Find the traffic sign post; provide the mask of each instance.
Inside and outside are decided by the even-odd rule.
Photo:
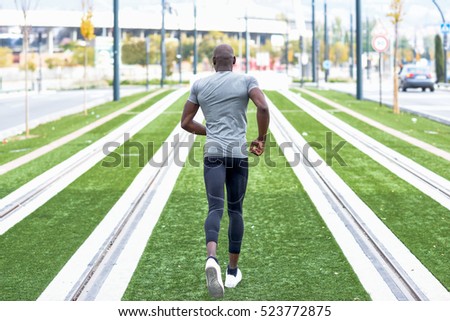
[[[383,35],[377,35],[372,38],[372,45],[373,49],[379,53],[379,104],[381,107],[382,103],[382,73],[381,69],[382,65],[382,55],[389,47],[389,41],[387,37]],[[394,88],[395,91],[398,88]]]
[[[372,46],[374,50],[380,53],[384,52],[388,49],[389,45],[389,41],[387,37],[383,35],[377,35],[372,38]]]

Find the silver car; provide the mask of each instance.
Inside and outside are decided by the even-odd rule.
[[[428,88],[430,91],[434,92],[434,82],[432,78],[431,74],[427,68],[413,65],[409,66],[404,66],[399,74],[400,83],[399,81],[399,89],[405,91],[409,88],[422,88],[422,91],[424,91]]]

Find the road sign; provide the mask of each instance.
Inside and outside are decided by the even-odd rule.
[[[323,63],[323,68],[326,70],[330,69],[331,65],[331,61],[329,60],[324,60]]]
[[[442,23],[441,26],[441,32],[444,34],[448,34],[450,31],[450,23]]]
[[[372,39],[372,46],[374,50],[380,53],[384,52],[388,49],[389,45],[389,41],[386,36],[382,35],[375,35]]]

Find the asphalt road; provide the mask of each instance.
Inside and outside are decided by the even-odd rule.
[[[83,90],[75,90],[73,91],[50,91],[38,93],[34,92],[29,92],[29,123],[31,129],[39,124],[53,120],[65,115],[84,111],[84,94]],[[23,92],[15,92],[17,93],[0,94],[0,139],[23,132],[25,128],[25,97]],[[113,100],[113,93],[112,89],[94,89],[92,90],[87,90],[87,108],[89,108]],[[120,92],[120,96],[124,97],[140,91],[144,91],[146,87],[123,87]]]
[[[399,92],[399,103],[400,109],[406,111],[421,115],[450,125],[450,89],[437,88],[433,93],[428,90],[424,92],[420,89],[410,89],[406,92]],[[380,100],[380,88],[378,78],[370,80],[364,80],[363,98],[379,102]],[[381,100],[383,104],[392,106],[393,102],[393,87],[390,79],[383,79],[382,84]],[[356,96],[356,85],[343,83],[319,83],[320,88],[328,88],[349,93]]]
[[[73,91],[50,91],[38,93],[34,92],[29,92],[29,117],[30,129],[41,123],[53,120],[65,115],[83,111],[83,90]],[[406,92],[399,92],[399,103],[401,109],[431,118],[450,125],[450,89],[438,89],[433,92],[410,89]],[[16,92],[18,93],[0,94],[0,139],[21,133],[25,128],[24,92]],[[111,89],[94,89],[87,91],[87,108],[106,102],[112,101],[113,94]],[[379,84],[377,79],[364,80],[363,98],[376,101],[380,101]],[[319,86],[353,94],[356,95],[356,85],[349,83],[330,83],[320,82]],[[392,105],[392,87],[390,81],[385,79],[382,86],[382,102],[388,105]],[[144,90],[144,87],[122,87],[120,95],[123,97]]]

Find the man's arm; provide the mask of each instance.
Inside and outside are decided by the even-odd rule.
[[[194,118],[199,108],[199,105],[195,104],[188,100],[187,100],[184,107],[181,120],[181,127],[185,130],[191,133],[199,135],[206,135],[206,127],[202,124],[199,123],[194,120]]]
[[[258,128],[258,138],[254,140],[251,144],[250,148],[250,152],[251,152],[258,156],[262,154],[264,151],[266,137],[268,130],[270,118],[269,113],[268,105],[266,101],[265,97],[262,91],[258,88],[253,88],[249,94],[250,99],[253,101],[257,108],[257,113],[256,113]]]

